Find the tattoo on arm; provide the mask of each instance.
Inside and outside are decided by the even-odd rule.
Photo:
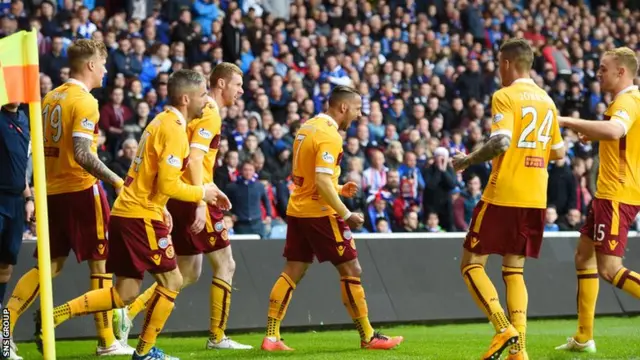
[[[73,137],[74,151],[74,158],[80,166],[92,175],[103,181],[113,184],[119,181],[120,177],[108,168],[96,155],[91,153],[91,148],[92,140],[79,137]]]
[[[479,149],[468,156],[467,160],[470,165],[478,164],[492,159],[500,155],[505,152],[509,148],[511,140],[508,136],[504,135],[497,135],[492,137]]]

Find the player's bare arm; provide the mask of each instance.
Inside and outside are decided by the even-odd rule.
[[[489,139],[482,147],[469,155],[465,155],[461,153],[454,155],[453,162],[454,169],[457,171],[463,170],[469,166],[491,160],[505,152],[510,147],[511,139],[508,135],[500,134],[496,134]]]
[[[340,199],[332,181],[331,175],[324,173],[316,173],[315,178],[316,185],[319,194],[327,203],[333,209],[348,223],[350,227],[358,228],[365,222],[362,216],[358,214],[352,214]]]
[[[626,131],[625,127],[621,121],[616,121],[614,117],[609,121],[602,121],[586,120],[568,117],[558,117],[558,122],[561,127],[568,127],[593,141],[602,140],[615,140],[619,139],[625,135]]]
[[[93,140],[81,137],[73,137],[74,153],[74,159],[81,167],[92,175],[101,180],[109,183],[118,188],[122,186],[123,180],[116,174],[112,171],[99,159],[97,155],[92,153],[91,150],[92,141]]]

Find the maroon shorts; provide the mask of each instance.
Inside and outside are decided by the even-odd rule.
[[[596,251],[603,254],[622,257],[626,250],[627,240],[629,229],[640,209],[640,206],[626,204],[610,200],[594,198],[587,216],[586,222],[580,230],[580,233],[588,237],[594,241]]]
[[[465,249],[472,253],[480,255],[495,254],[504,256],[508,254],[524,256],[534,258],[538,258],[543,240],[545,209],[508,207],[495,205],[480,201],[474,209],[469,229],[463,245]]]
[[[312,263],[314,255],[319,262],[330,261],[332,264],[337,265],[357,258],[357,253],[355,244],[349,226],[337,215],[315,218],[302,218],[287,216],[287,231],[285,247],[283,256],[289,261],[296,261],[308,263]]]
[[[200,254],[213,252],[224,248],[230,245],[228,233],[223,221],[223,214],[221,210],[214,206],[208,204],[208,210],[205,227],[200,233],[194,234],[189,230],[194,221],[197,204],[175,200],[171,199],[167,204],[167,207],[172,216],[173,221],[172,238],[177,255],[182,256],[196,255]]]
[[[106,260],[108,256],[108,226],[110,215],[110,208],[104,191],[100,185],[95,184],[89,188],[81,191],[47,196],[48,210],[48,222],[50,238],[50,255],[51,259],[69,256],[70,249],[74,251],[78,262],[89,260]],[[37,258],[37,247],[33,254]]]
[[[168,227],[161,221],[138,218],[126,218],[112,215],[109,227],[110,238],[109,243],[110,249],[107,264],[107,272],[120,276],[143,280],[145,270],[152,274],[164,273],[174,270],[177,266],[175,250],[171,240]]]

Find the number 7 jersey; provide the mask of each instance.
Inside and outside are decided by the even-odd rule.
[[[75,161],[73,140],[74,136],[91,140],[91,150],[94,155],[97,151],[99,113],[97,100],[93,97],[86,86],[77,80],[71,79],[48,93],[44,98],[42,104],[42,114],[44,139],[45,168],[47,183],[47,191],[49,195],[82,191],[96,183],[97,179],[85,170]]]
[[[501,134],[511,137],[511,144],[506,152],[493,159],[491,176],[482,196],[482,200],[495,205],[522,208],[538,208],[543,209],[547,207],[548,167],[551,149],[561,149],[564,145],[557,119],[557,110],[553,101],[544,90],[540,88],[530,79],[518,79],[511,85],[496,92],[492,99],[492,130],[491,137]]]

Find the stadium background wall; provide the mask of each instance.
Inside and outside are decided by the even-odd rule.
[[[458,271],[463,233],[452,234],[406,234],[360,235],[357,244],[372,322],[453,321],[482,319],[482,313],[476,308]],[[237,266],[233,286],[233,291],[229,329],[263,329],[266,321],[267,302],[271,287],[282,268],[284,260],[281,255],[284,244],[283,240],[257,240],[251,236],[233,238],[232,245]],[[577,233],[547,233],[540,259],[528,261],[525,272],[529,293],[529,317],[576,316],[576,282],[573,257]],[[298,327],[349,324],[350,320],[341,302],[338,275],[329,263],[310,267],[304,280],[296,290],[283,325]],[[184,290],[176,300],[176,307],[167,324],[164,333],[203,332],[208,329],[209,317],[208,302],[211,271],[205,262],[203,274],[198,283]],[[56,305],[81,294],[90,287],[87,266],[76,264],[75,258],[70,256],[62,275],[53,281],[54,301]],[[620,314],[640,312],[640,302],[612,287],[602,284],[597,307],[597,314]],[[66,322],[56,330],[56,338],[85,338],[95,336],[92,316]],[[31,256],[36,242],[25,242],[9,289],[13,289],[15,282],[35,262]],[[17,341],[31,339],[33,332],[32,315],[35,305],[18,322],[14,336]],[[630,268],[640,268],[639,235],[632,232],[625,261]],[[487,270],[497,286],[504,304],[504,287],[500,277],[500,258],[491,258]],[[133,333],[139,331],[142,315],[137,318]],[[152,281],[148,274],[143,285],[148,286]]]

